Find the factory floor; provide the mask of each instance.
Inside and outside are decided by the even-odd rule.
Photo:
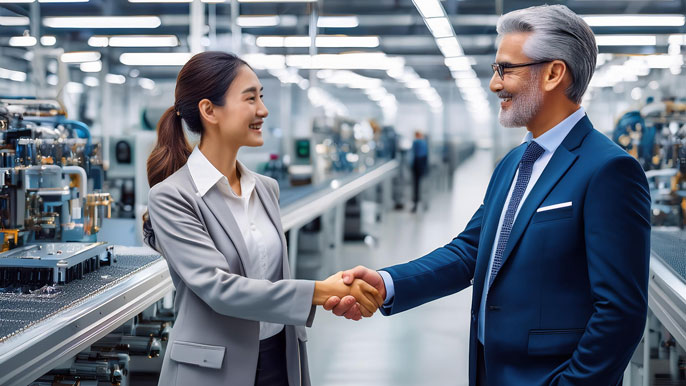
[[[313,327],[308,330],[308,354],[312,384],[319,386],[369,385],[418,386],[422,385],[443,386],[460,386],[468,384],[468,356],[469,310],[471,298],[471,287],[459,293],[390,317],[384,317],[377,312],[372,318],[355,322],[340,318],[322,309],[317,311]],[[361,242],[344,243],[339,269],[350,268],[360,264],[376,269],[417,258],[448,242],[462,230],[482,201],[493,166],[490,151],[478,151],[455,171],[452,190],[448,192],[432,192],[427,210],[412,214],[408,209],[390,212],[384,215],[381,236],[376,246],[370,247]]]

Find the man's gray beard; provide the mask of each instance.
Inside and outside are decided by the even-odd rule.
[[[507,127],[525,127],[530,121],[540,110],[542,103],[542,94],[538,88],[540,76],[538,71],[532,71],[532,75],[523,90],[513,96],[509,109],[505,111],[501,108],[499,112],[499,121],[502,126]]]

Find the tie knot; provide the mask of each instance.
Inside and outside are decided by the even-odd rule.
[[[546,150],[534,141],[531,141],[527,147],[521,159],[521,163],[528,163],[533,164]]]

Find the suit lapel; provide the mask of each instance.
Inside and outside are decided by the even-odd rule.
[[[233,215],[229,209],[218,187],[217,183],[201,198],[208,206],[218,222],[219,222],[233,243],[238,254],[241,269],[244,276],[247,275],[244,260],[249,259],[248,249],[241,231]]]
[[[288,280],[291,276],[290,270],[288,262],[287,246],[282,226],[280,215],[278,208],[278,202],[273,201],[270,196],[267,188],[259,177],[255,176],[256,183],[255,184],[257,194],[271,221],[275,227],[280,237],[282,248],[282,262],[283,278]]]
[[[582,144],[581,143],[592,127],[591,123],[585,115],[574,127],[562,143],[557,149],[546,167],[536,183],[523,203],[516,218],[505,249],[502,260],[501,269],[505,266],[507,260],[526,229],[534,213],[558,182],[562,178],[577,159],[578,155],[571,152]],[[491,286],[497,278],[497,275],[491,281]],[[504,203],[499,208],[502,210]]]

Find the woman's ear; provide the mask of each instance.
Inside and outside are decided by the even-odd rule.
[[[211,101],[207,99],[203,99],[198,102],[198,107],[201,119],[211,124],[218,124],[218,119],[215,113],[214,106]]]

